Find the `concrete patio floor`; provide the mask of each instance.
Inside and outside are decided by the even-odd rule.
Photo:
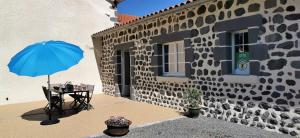
[[[41,126],[40,121],[45,119],[48,117],[43,113],[43,109],[46,104],[46,101],[42,101],[18,104],[4,105],[0,106],[0,137],[11,138],[28,137],[32,138],[33,137],[43,138],[44,137],[62,137],[66,138],[71,137],[84,137],[102,133],[106,128],[104,121],[111,116],[115,115],[119,115],[124,116],[129,119],[133,122],[132,126],[137,126],[155,122],[162,121],[179,117],[179,113],[175,110],[170,109],[145,103],[137,102],[133,101],[123,98],[110,96],[103,94],[94,95],[94,96],[91,102],[94,108],[94,109],[87,111],[82,111],[76,114],[72,112],[67,111],[66,115],[60,119],[60,123],[58,124],[47,126]]]

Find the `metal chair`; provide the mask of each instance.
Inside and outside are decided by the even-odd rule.
[[[89,90],[89,95],[88,99],[89,100],[84,103],[87,103],[87,108],[92,108],[93,110],[93,106],[89,103],[87,102],[89,101],[90,102],[93,96],[94,89],[94,85],[87,85],[87,89]],[[86,98],[86,100],[87,100],[87,99]]]
[[[87,102],[90,101],[91,101],[93,94],[94,89],[94,85],[85,85],[81,84],[81,88],[85,88],[84,87],[89,91],[89,97],[86,96],[88,96],[86,92],[79,92],[75,94],[69,94],[73,99],[74,97],[74,101],[70,104],[71,108],[80,110],[93,108],[94,107]],[[77,105],[78,103],[78,107]]]
[[[56,96],[50,95],[51,101],[51,109],[54,109],[52,107],[56,108],[56,109],[60,110],[60,109],[59,105],[58,105],[60,101],[60,97],[55,95]],[[49,97],[48,96],[49,92],[47,88],[44,86],[42,86],[43,91],[45,96],[48,101],[49,101]],[[44,108],[45,111],[49,111],[48,108],[49,110],[48,106],[49,108],[49,102]]]

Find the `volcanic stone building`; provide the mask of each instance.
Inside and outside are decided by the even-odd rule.
[[[300,33],[299,29],[300,15],[300,0],[191,0],[135,20],[97,33],[92,36],[97,63],[103,85],[103,91],[110,95],[117,95],[152,104],[183,110],[187,103],[184,99],[187,89],[194,88],[201,90],[204,94],[202,116],[220,119],[249,126],[296,136],[300,134],[300,52],[299,43]]]

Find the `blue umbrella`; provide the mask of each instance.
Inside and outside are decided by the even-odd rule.
[[[13,57],[8,65],[10,71],[18,75],[23,76],[30,76],[32,77],[44,75],[51,75],[59,71],[67,70],[67,69],[76,64],[83,58],[83,51],[78,46],[68,43],[61,41],[43,41],[30,45],[18,53]]]
[[[50,88],[50,75],[60,71],[66,70],[74,65],[78,64],[83,57],[83,51],[78,46],[68,43],[61,41],[42,41],[44,42],[39,42],[28,46],[11,58],[11,60],[8,65],[9,71],[14,73],[20,76],[28,76],[33,77],[45,75],[48,75],[48,91]],[[48,100],[49,98],[49,107],[51,112],[51,94],[49,90]],[[51,113],[49,113],[49,119],[47,123],[54,123],[53,121],[51,122]]]

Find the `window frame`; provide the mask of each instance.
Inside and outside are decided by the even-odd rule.
[[[242,73],[240,74],[235,72],[236,68],[235,69],[236,61],[236,57],[235,59],[236,54],[235,52],[237,46],[239,46],[235,44],[235,34],[239,33],[239,34],[243,33],[247,33],[248,35],[248,43],[244,43],[244,36],[243,39],[243,44],[238,44],[240,45],[244,45],[242,46],[248,45],[248,51],[250,55],[249,40],[249,32],[248,28],[244,29],[243,29],[231,32],[231,49],[232,55],[231,53],[232,65],[231,70],[232,74],[231,72],[232,75],[245,76],[249,76],[251,75],[250,71],[251,73],[250,62],[250,58],[248,63],[248,69],[247,73],[243,74]]]
[[[178,58],[178,47],[177,47],[180,43],[182,45],[183,49],[183,54],[184,54],[183,58],[186,58],[185,57],[185,52],[184,41],[173,41],[175,42],[171,42],[162,44],[162,67],[163,73],[162,71],[162,76],[168,76],[172,77],[170,76],[179,77],[184,77],[185,75],[186,70],[184,66],[184,72],[178,72],[179,67]],[[165,72],[165,46],[170,46],[171,44],[176,45],[176,47],[173,52],[171,53],[174,53],[176,61],[173,63],[176,63],[177,72]],[[185,65],[186,62],[185,59],[182,60],[184,61],[183,64]]]

